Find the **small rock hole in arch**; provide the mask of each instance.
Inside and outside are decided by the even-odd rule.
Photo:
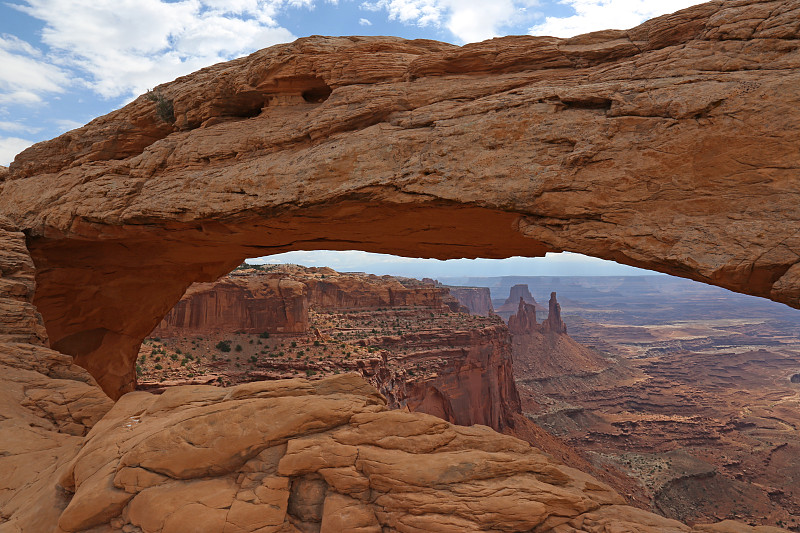
[[[302,96],[305,101],[309,103],[321,103],[327,100],[332,93],[332,89],[326,84],[311,88],[306,90],[302,92]]]
[[[792,383],[800,383],[800,373],[796,373],[791,376],[790,381]]]

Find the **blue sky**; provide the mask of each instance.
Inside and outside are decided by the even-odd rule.
[[[208,65],[238,57],[266,47],[310,35],[394,35],[407,38],[426,38],[461,44],[512,34],[552,35],[565,37],[608,28],[628,29],[650,18],[697,4],[699,0],[7,0],[0,0],[0,165],[8,166],[16,154],[36,142],[50,139],[120,107],[152,87]]]

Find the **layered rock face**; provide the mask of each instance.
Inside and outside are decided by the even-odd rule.
[[[448,286],[450,294],[455,298],[473,314],[484,316],[494,315],[494,311],[491,299],[490,290],[485,287],[468,287]]]
[[[542,328],[545,333],[563,334],[567,334],[567,328],[561,317],[561,308],[556,298],[556,293],[552,291],[548,306],[549,311],[547,319],[542,323]]]
[[[31,147],[17,157],[0,187],[0,212],[26,233],[37,268],[36,302],[54,347],[77,358],[114,398],[132,389],[137,347],[194,281],[212,281],[249,257],[295,249],[354,249],[438,258],[532,256],[565,249],[694,279],[800,306],[797,157],[800,141],[794,132],[800,113],[799,0],[716,0],[646,22],[631,30],[599,32],[569,39],[519,36],[463,46],[388,38],[306,38],[208,68],[155,89],[174,104],[174,123],[162,120],[147,97],[54,140]],[[127,370],[110,372],[106,355],[113,352]]]
[[[519,301],[517,313],[509,317],[508,323],[509,331],[515,335],[524,335],[539,330],[539,326],[536,314],[536,305],[525,302],[523,298],[520,298]]]
[[[426,283],[410,278],[400,278],[387,275],[383,276],[355,273],[340,273],[330,269],[323,269],[327,274],[316,276],[309,275],[314,269],[295,269],[291,274],[295,279],[300,280],[308,286],[310,305],[320,312],[353,309],[401,308],[405,307],[428,308],[437,313],[447,310],[458,311],[464,310],[458,301],[452,296],[447,288]]]
[[[263,379],[278,379],[302,375],[329,376],[341,372],[358,372],[386,396],[389,407],[433,414],[460,425],[482,424],[501,431],[513,425],[513,415],[521,411],[512,371],[511,340],[507,329],[498,318],[471,317],[452,309],[467,311],[450,295],[448,288],[408,278],[337,272],[329,268],[305,268],[293,265],[279,265],[268,270],[238,269],[216,283],[195,284],[162,322],[139,353],[142,386],[150,390],[183,382],[222,383],[231,384]],[[227,340],[237,346],[233,361],[213,347]],[[302,318],[292,317],[293,330],[286,327],[289,307],[303,311]],[[302,335],[262,337],[262,332],[307,334]],[[299,287],[288,295],[275,289],[286,286]],[[295,297],[303,300],[301,305],[294,305]]]
[[[214,283],[198,283],[191,286],[184,296],[153,331],[150,336],[201,335],[238,331],[250,333],[300,333],[308,330],[308,298],[306,285],[286,278],[267,278],[255,280],[250,276],[234,275]]]
[[[460,425],[483,424],[500,432],[513,425],[514,414],[521,412],[520,401],[515,384],[512,366],[511,344],[507,329],[501,323],[477,329],[447,330],[407,334],[398,339],[385,337],[378,346],[385,348],[390,355],[377,367],[371,380],[386,396],[390,406],[407,408],[412,411],[431,414]]]
[[[329,268],[306,268],[294,265],[282,265],[278,267],[270,267],[267,271],[252,269],[237,270],[217,282],[193,284],[177,304],[151,333],[150,337],[198,335],[216,335],[235,332],[254,333],[305,333],[309,327],[309,309],[324,312],[352,309],[367,310],[371,309],[411,307],[428,309],[437,313],[463,310],[462,306],[448,292],[446,288],[430,286],[412,279],[354,273],[343,274]]]

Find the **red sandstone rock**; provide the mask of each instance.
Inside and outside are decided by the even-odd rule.
[[[308,311],[329,312],[339,310],[415,307],[427,309],[439,313],[447,310],[460,311],[463,307],[442,287],[434,287],[412,279],[351,273],[343,274],[329,268],[307,268],[290,265],[282,265],[265,272],[253,269],[235,271],[215,283],[196,283],[189,288],[184,296],[152,332],[151,336],[163,337],[218,334],[237,332],[254,333],[302,333],[308,331]]]
[[[232,275],[214,283],[200,283],[192,285],[184,296],[153,331],[150,336],[176,336],[217,334],[239,331],[250,333],[298,333],[308,331],[308,298],[306,285],[289,279]]]
[[[557,301],[555,292],[552,292],[549,302],[549,310],[548,317],[542,324],[543,331],[560,334],[566,334],[567,332],[566,326],[561,317],[561,310],[560,305]]]
[[[482,329],[455,331],[443,330],[432,334],[414,333],[403,335],[398,347],[412,352],[408,356],[398,354],[387,358],[377,369],[372,382],[383,392],[392,407],[405,407],[413,411],[431,414],[458,425],[482,424],[501,431],[513,425],[514,413],[520,413],[520,403],[512,370],[511,347],[508,331],[504,325],[496,324]],[[410,376],[405,369],[411,369],[420,375]],[[393,347],[377,344],[387,348],[391,352]]]
[[[522,335],[531,333],[540,330],[536,315],[536,306],[525,302],[520,296],[517,313],[509,317],[508,322],[509,331],[514,335]]]
[[[282,264],[265,271],[237,270],[215,283],[195,284],[150,336],[182,338],[202,335],[211,346],[235,333],[259,334],[264,331],[283,333],[305,333],[309,327],[309,309],[313,310],[313,334],[293,337],[294,342],[311,360],[264,357],[261,343],[254,345],[253,338],[236,341],[244,345],[242,359],[262,358],[255,370],[226,373],[226,382],[235,383],[257,379],[273,379],[292,376],[297,370],[310,371],[321,376],[342,372],[358,371],[386,396],[390,407],[432,414],[459,425],[483,424],[500,431],[512,425],[513,414],[521,411],[511,366],[511,343],[508,331],[499,319],[474,319],[457,314],[451,316],[451,307],[461,308],[451,297],[447,288],[406,278],[337,272],[329,268],[306,268]],[[162,371],[153,370],[153,358],[146,367],[146,388],[151,389],[195,378],[200,367],[177,367],[183,377],[172,375],[164,380]],[[354,358],[331,358],[333,352],[321,351],[319,340],[342,339],[344,333],[359,332],[359,340],[344,349],[353,351]],[[377,323],[398,324],[402,318],[404,331],[386,329]],[[171,348],[186,353],[197,347],[185,344]],[[363,357],[364,346],[377,355]],[[147,357],[149,347],[141,353]],[[295,287],[288,293],[285,286]]]
[[[568,335],[560,313],[560,308],[554,291],[550,297],[548,318],[539,325],[536,320],[535,306],[526,303],[520,298],[517,314],[510,317],[509,326],[512,336],[515,379],[523,383],[529,380],[546,379],[566,375],[578,375],[595,372],[607,368],[611,363],[594,350],[585,347],[576,342]]]
[[[455,298],[473,314],[484,316],[489,316],[495,313],[491,301],[490,289],[484,287],[470,287],[448,286],[449,293]]]
[[[630,30],[600,32],[568,39],[519,35],[460,47],[441,43],[375,37],[307,38],[209,68],[156,88],[174,103],[176,124],[163,123],[146,97],[55,140],[31,146],[14,160],[0,191],[0,212],[25,232],[37,267],[37,303],[55,348],[75,356],[115,398],[132,387],[133,361],[138,345],[194,281],[213,281],[249,256],[295,249],[352,249],[436,257],[540,255],[549,251],[570,250],[690,278],[800,306],[800,248],[797,171],[800,57],[799,0],[718,0],[658,18]],[[118,354],[119,368],[109,369],[108,353]]]
[[[517,312],[519,307],[519,301],[524,300],[527,304],[537,305],[537,302],[530,292],[528,286],[525,284],[518,284],[511,287],[509,296],[504,303],[496,309],[496,313],[500,316],[508,323],[510,316]]]
[[[98,531],[300,531],[341,526],[341,513],[348,512],[350,533],[376,527],[393,531],[571,531],[578,525],[609,533],[617,522],[644,533],[663,531],[664,523],[686,532],[689,528],[622,505],[622,498],[605,484],[575,469],[558,464],[525,442],[498,434],[483,426],[458,427],[431,416],[386,410],[382,395],[355,376],[342,376],[313,383],[302,380],[247,384],[227,389],[200,386],[172,388],[159,397],[142,391],[125,395],[113,406],[91,377],[68,357],[36,344],[38,325],[29,323],[24,312],[15,312],[20,321],[0,324],[0,334],[23,335],[29,342],[0,342],[0,502],[1,530],[19,533]],[[0,236],[0,296],[19,310],[30,306],[30,293],[19,294],[16,282],[31,278],[30,259],[17,229],[7,224]],[[728,523],[711,531],[731,530]]]

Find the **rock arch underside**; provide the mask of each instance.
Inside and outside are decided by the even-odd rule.
[[[353,378],[221,387],[179,387],[159,397],[135,391],[134,363],[140,342],[195,281],[212,281],[249,257],[292,250],[352,249],[436,258],[532,256],[567,250],[677,275],[800,307],[800,1],[711,1],[624,31],[603,31],[569,39],[517,36],[463,46],[386,37],[310,37],[210,67],[155,88],[155,94],[173,103],[173,116],[157,112],[155,99],[144,96],[88,125],[27,149],[0,176],[0,362],[4,381],[0,465],[0,531],[176,531],[196,519],[210,531],[300,531],[315,520],[326,531],[607,531],[623,523],[637,531],[690,531],[689,527],[627,506],[612,490],[584,473],[552,463],[525,443],[477,427],[464,429],[425,415],[388,412],[377,394]],[[280,427],[257,422],[265,410]]]

